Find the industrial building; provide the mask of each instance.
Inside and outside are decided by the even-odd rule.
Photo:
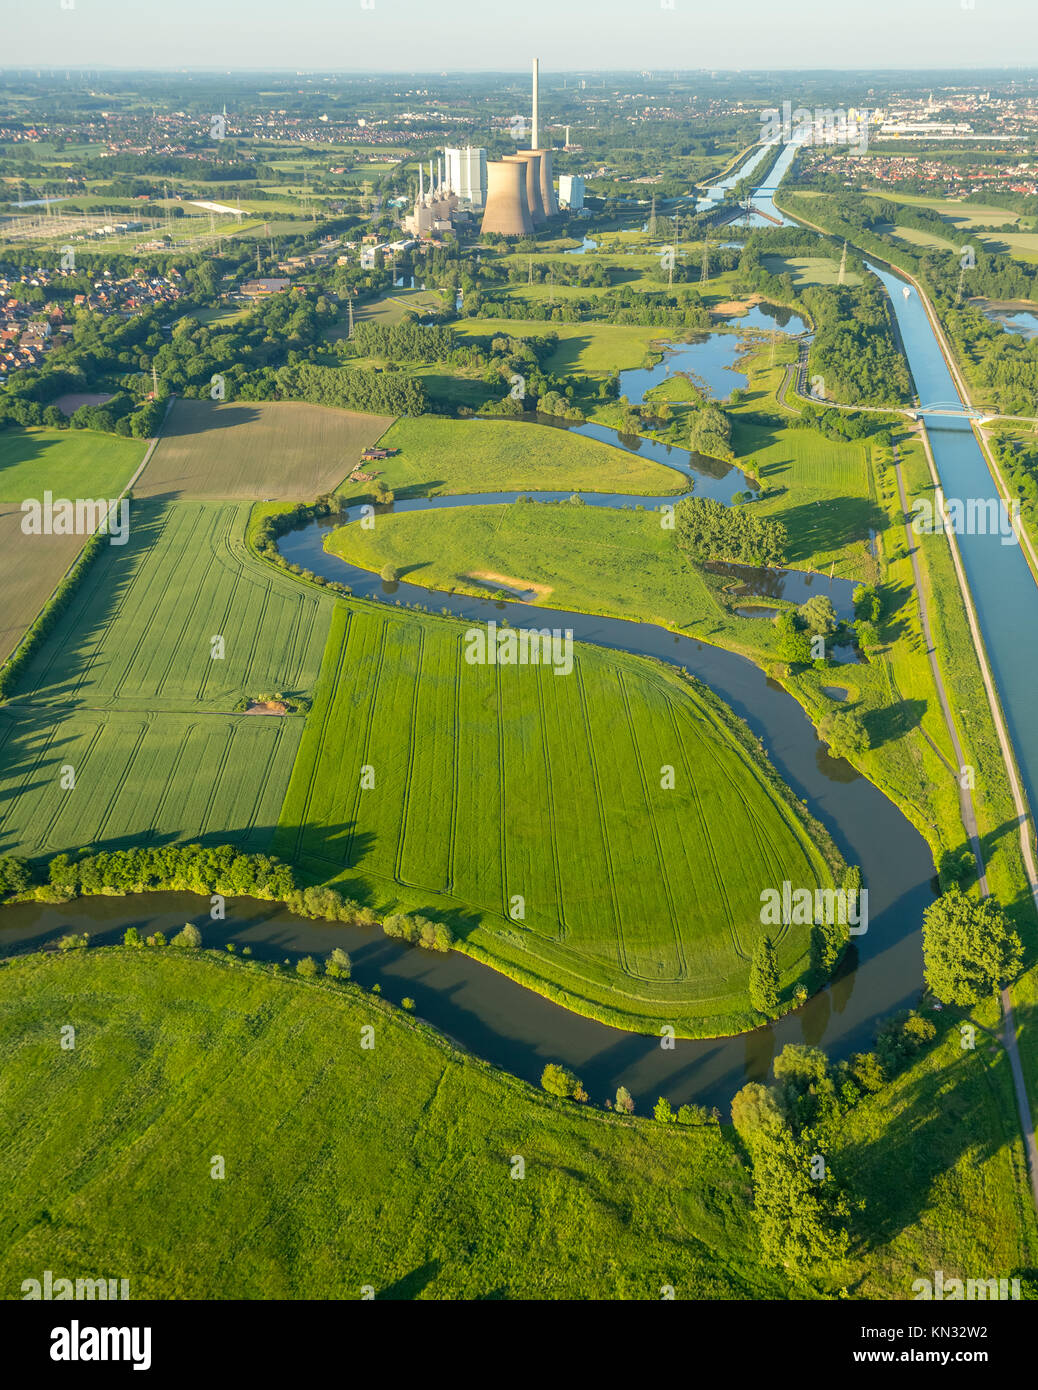
[[[539,153],[531,150],[522,150],[504,157],[506,162],[514,162],[523,166],[523,174],[525,181],[527,204],[531,220],[535,229],[543,226],[546,216],[542,200],[540,176],[541,158]]]
[[[481,230],[482,234],[494,232],[507,236],[526,236],[534,231],[527,198],[526,171],[524,161],[514,159],[491,162],[487,164],[488,182],[486,204]]]
[[[579,210],[584,208],[585,181],[581,175],[560,175],[558,196],[561,209]]]
[[[485,148],[471,146],[463,148],[445,148],[446,186],[457,195],[461,206],[482,209],[485,204],[487,189],[487,163]]]
[[[517,151],[487,165],[487,191],[482,233],[495,232],[508,236],[523,236],[544,225],[545,221],[558,213],[558,206],[552,181],[551,150],[539,146],[539,60],[533,59],[531,148]]]
[[[459,208],[459,195],[443,179],[442,161],[437,161],[436,173],[431,159],[429,165],[429,189],[424,188],[424,169],[419,163],[419,190],[412,215],[403,219],[402,226],[414,237],[430,237],[440,232],[452,230]]]

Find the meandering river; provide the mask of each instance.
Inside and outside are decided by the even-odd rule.
[[[157,894],[128,899],[85,899],[60,907],[26,903],[3,911],[0,938],[6,951],[34,949],[72,928],[89,931],[96,942],[116,941],[128,925],[169,932],[190,918],[200,923],[207,946],[232,940],[262,958],[283,960],[345,946],[361,984],[380,983],[388,999],[412,995],[420,1015],[487,1060],[535,1082],[546,1060],[562,1061],[577,1070],[597,1103],[625,1084],[643,1110],[662,1094],[676,1104],[690,1100],[726,1108],[734,1091],[748,1079],[764,1078],[776,1051],[793,1040],[824,1046],[834,1058],[871,1045],[876,1024],[891,1011],[914,1002],[921,986],[920,918],[934,891],[932,858],[922,837],[884,795],[844,761],[830,759],[798,703],[749,660],[653,625],[552,610],[552,624],[572,628],[576,639],[667,661],[690,670],[719,694],[762,740],[776,769],[830,831],[848,861],[861,865],[870,894],[868,932],[853,943],[837,977],[802,1009],[771,1026],[732,1039],[677,1041],[671,1051],[652,1038],[623,1032],[565,1010],[456,952],[441,957],[389,941],[379,931],[305,922],[276,906],[245,900],[229,901],[227,922],[209,923],[204,900],[186,895]],[[1038,594],[1018,547],[1001,547],[997,538],[961,537],[960,543],[1028,790],[1038,777],[1038,730],[1027,727],[1026,707],[1035,668],[1033,645],[1020,636],[1038,630]],[[378,577],[345,564],[322,549],[326,525],[313,523],[282,538],[281,551],[294,562],[350,584],[357,594],[380,602],[417,603],[480,623],[506,610],[513,625],[545,626],[546,608],[444,594],[401,583],[391,593]],[[957,398],[919,300],[902,298],[899,278],[877,270],[891,294],[910,364],[924,404]],[[947,495],[980,496],[994,492],[983,458],[966,421],[930,419],[934,451]],[[824,576],[767,575],[749,593],[831,592]],[[465,498],[410,499],[400,509],[509,502],[518,494],[498,493]],[[584,494],[588,505],[658,505],[665,499]],[[697,472],[691,457],[669,450],[665,462],[687,474]],[[849,588],[837,580],[831,591],[837,606],[846,612]],[[712,479],[731,490],[733,476]]]

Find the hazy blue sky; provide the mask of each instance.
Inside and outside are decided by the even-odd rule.
[[[513,5],[506,0],[0,0],[0,66],[163,67],[410,70],[519,69],[536,52],[546,69],[630,68],[690,68],[1020,66],[1038,63],[1038,0],[724,0],[529,0]]]

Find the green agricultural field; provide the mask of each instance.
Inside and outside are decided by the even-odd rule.
[[[943,236],[910,226],[894,226],[890,230],[894,236],[914,246],[935,249],[945,251],[958,245],[954,227],[949,227],[948,236]]]
[[[438,290],[427,290],[400,288],[380,299],[355,306],[355,321],[371,321],[386,325],[400,322],[408,312],[420,315],[443,312],[446,299],[445,293]],[[348,330],[348,317],[344,314],[336,328],[328,333],[329,340],[346,337]]]
[[[44,490],[50,490],[56,498],[114,498],[120,494],[142,461],[147,447],[145,442],[87,430],[8,427],[0,433],[0,502],[20,503],[27,498],[42,499]]]
[[[354,413],[305,403],[287,402],[249,402],[217,404],[207,400],[184,399],[176,401],[154,454],[134,491],[136,497],[215,499],[309,499],[334,489],[357,464],[362,450],[377,441],[391,422],[391,417]]]
[[[84,544],[86,536],[27,535],[22,531],[22,501],[30,499],[42,502],[44,492],[50,490],[56,498],[117,498],[145,456],[145,441],[127,440],[91,431],[60,431],[47,429],[10,427],[0,433],[0,590],[3,594],[3,617],[0,621],[0,661],[5,660],[52,593]]]
[[[460,338],[505,335],[536,337],[551,333],[559,335],[558,347],[544,363],[546,371],[561,375],[570,375],[576,372],[594,376],[606,376],[617,370],[641,366],[653,343],[674,336],[673,331],[649,326],[590,323],[571,324],[515,319],[474,319],[460,321],[452,326]]]
[[[1038,232],[1021,232],[1003,233],[973,233],[990,251],[999,251],[1004,249],[1015,258],[1032,263],[1038,262]]]
[[[326,549],[351,563],[376,572],[389,562],[404,580],[434,589],[484,594],[491,588],[477,574],[493,574],[515,580],[514,588],[541,586],[543,591],[532,601],[548,608],[597,613],[685,629],[695,627],[696,634],[767,659],[770,654],[767,625],[759,642],[760,624],[733,616],[717,600],[701,573],[680,559],[672,531],[662,528],[657,512],[607,509],[569,503],[550,504],[527,502],[496,506],[451,508],[445,511],[400,513],[381,516],[370,531],[354,523],[335,530],[326,542]]]
[[[470,665],[464,658],[465,628],[455,621],[377,609],[336,609],[317,693],[282,814],[274,850],[319,878],[340,880],[348,893],[371,900],[379,914],[405,905],[448,916],[470,952],[576,1009],[635,1029],[652,1030],[663,1019],[689,1035],[735,1032],[753,1024],[745,1000],[750,955],[758,938],[761,889],[785,881],[814,886],[832,881],[826,863],[775,776],[746,743],[723,705],[661,666],[577,643],[572,671],[558,676],[546,665]],[[785,999],[808,966],[808,933],[796,926],[775,931]],[[664,786],[666,766],[674,768],[674,787]]]
[[[152,714],[80,709],[57,716],[51,707],[24,709],[9,705],[0,710],[0,779],[6,811],[0,829],[0,853],[47,856],[89,845],[104,849],[156,845],[176,841],[234,843],[240,850],[267,851],[302,733],[302,719],[162,713]],[[74,771],[74,787],[63,786],[68,768]]]
[[[835,561],[837,573],[848,579],[868,578],[869,564],[866,548],[870,530],[881,520],[869,493],[869,444],[858,442],[835,442],[812,430],[778,429],[735,417],[733,423],[733,443],[738,463],[759,479],[766,492],[776,492],[758,504],[761,512],[784,522],[790,535],[789,560],[794,567],[827,571]]]
[[[593,439],[548,425],[502,420],[455,420],[434,416],[397,419],[380,441],[383,446],[401,451],[396,457],[372,465],[366,472],[374,472],[393,489],[403,492],[421,491],[440,495],[519,489],[557,491],[565,489],[669,496],[684,489],[685,479],[676,471]],[[354,484],[345,484],[343,490],[353,490]]]
[[[165,503],[155,500],[132,503],[129,543],[103,547],[55,629],[24,670],[17,693],[34,704],[78,701],[90,708],[141,712],[198,710],[229,711],[240,696],[277,689],[287,692],[311,690],[317,677],[332,599],[248,555],[242,537],[249,508],[243,504]],[[223,658],[212,658],[213,637],[223,637]]]
[[[382,516],[372,531],[352,524],[334,531],[327,548],[376,573],[388,562],[410,583],[486,594],[494,583],[520,590],[542,586],[533,601],[546,610],[561,608],[655,623],[748,656],[769,671],[783,671],[771,622],[739,616],[715,579],[683,561],[653,511],[612,510],[569,504],[523,504]],[[823,686],[841,684],[874,732],[875,747],[856,761],[898,803],[939,855],[943,849],[960,849],[963,836],[949,742],[909,599],[912,574],[898,539],[900,520],[887,475],[877,489],[871,446],[832,443],[809,431],[767,431],[742,419],[737,426],[758,443],[765,466],[774,459],[779,495],[757,505],[788,524],[792,552],[819,563],[832,554],[843,577],[875,579],[888,567],[890,613],[881,648],[870,661],[824,672],[797,668],[783,679],[816,724],[832,708]],[[988,834],[989,878],[1011,902],[1021,868],[993,731],[978,687],[964,740],[987,770],[983,789],[974,793]],[[943,595],[948,625],[954,626],[955,668],[945,674],[959,688],[978,677],[960,643],[969,641],[964,618]],[[864,547],[868,524],[874,525],[881,550],[878,561]],[[934,564],[951,564],[945,548],[934,553]]]
[[[661,1126],[647,1118],[629,1120],[551,1098],[457,1050],[414,1020],[354,988],[328,989],[202,956],[109,949],[19,959],[0,970],[0,1058],[7,1112],[23,1117],[0,1152],[4,1240],[0,1258],[0,1298],[20,1298],[22,1281],[46,1268],[109,1272],[129,1279],[131,1299],[305,1298],[351,1300],[369,1283],[379,1299],[658,1299],[661,1284],[673,1284],[680,1299],[782,1297],[787,1281],[760,1266],[744,1165],[716,1127]],[[71,1054],[54,1046],[54,1017],[77,1028],[77,1048]],[[367,1023],[376,1027],[377,1047],[363,1052],[354,1041]],[[209,1159],[223,1154],[229,1180],[212,1182]],[[512,1181],[510,1158],[525,1156],[525,1181]]]
[[[231,841],[260,850],[268,847],[293,766],[304,721],[299,716],[267,717],[232,713],[239,699],[278,692],[305,696],[316,682],[334,600],[249,556],[242,538],[249,508],[244,504],[171,504],[153,500],[133,503],[129,543],[102,548],[55,628],[24,669],[15,695],[0,712],[0,798],[5,806],[0,835],[3,851],[35,856],[96,844],[152,843],[166,839]],[[60,785],[65,767],[74,769],[75,787]]]
[[[86,541],[83,536],[46,535],[26,536],[21,529],[24,516],[19,506],[0,502],[0,591],[3,595],[0,623],[0,661],[6,660],[53,592]]]
[[[789,273],[798,289],[808,285],[835,285],[839,283],[839,260],[826,257],[799,257],[765,256],[762,261],[770,273],[774,275]],[[853,271],[846,270],[843,282],[848,285],[857,285],[862,283],[860,275]]]
[[[252,311],[252,305],[232,305],[218,304],[211,307],[193,310],[182,316],[211,327],[215,325],[223,326],[240,321]]]
[[[913,207],[924,207],[937,212],[954,227],[964,230],[969,230],[978,225],[983,226],[1017,224],[1020,219],[1020,213],[993,205],[977,204],[960,199],[937,196],[915,195],[904,193],[892,193],[884,189],[868,195],[870,201],[886,201]]]

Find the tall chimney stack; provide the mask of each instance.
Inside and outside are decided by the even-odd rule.
[[[532,126],[531,149],[539,149],[539,114],[538,110],[539,104],[539,60],[535,57],[532,61]]]

